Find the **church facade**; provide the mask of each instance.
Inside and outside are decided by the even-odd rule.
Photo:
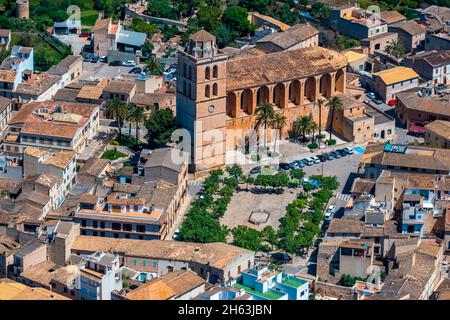
[[[347,57],[337,52],[329,49],[318,47],[305,48],[261,55],[231,59],[216,47],[215,37],[202,30],[192,35],[186,51],[178,53],[177,82],[177,107],[176,111],[178,124],[189,132],[191,148],[191,172],[199,172],[222,166],[226,163],[226,152],[244,148],[248,142],[254,130],[257,119],[255,112],[257,107],[270,102],[274,107],[275,112],[285,114],[288,123],[281,132],[281,137],[287,137],[293,122],[300,116],[312,114],[314,121],[321,123],[322,130],[330,125],[329,108],[323,105],[320,119],[316,102],[319,97],[325,99],[338,94],[345,94]],[[267,133],[270,140],[270,128]]]

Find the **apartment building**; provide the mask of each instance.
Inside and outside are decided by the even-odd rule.
[[[112,254],[103,252],[100,252],[84,257],[80,263],[80,300],[111,300],[111,292],[115,290],[121,290],[123,285],[120,270],[119,256]]]
[[[412,56],[406,59],[406,66],[413,68],[423,79],[430,81],[435,85],[440,84],[445,84],[450,83],[450,51],[448,50],[446,51],[435,51],[427,52],[420,54]]]
[[[439,147],[444,148],[450,148],[450,121],[436,120],[425,126],[425,132],[424,137],[426,142],[430,145]]]
[[[373,89],[381,98],[385,103],[389,103],[391,100],[395,101],[397,93],[410,89],[418,87],[419,81],[419,76],[413,69],[405,67],[395,67],[390,69],[385,70],[372,74],[372,85]]]
[[[32,147],[28,147],[24,149],[23,171],[25,177],[40,175],[44,174],[48,177],[56,177],[52,180],[56,180],[57,188],[54,197],[52,208],[55,209],[60,206],[72,187],[75,183],[76,171],[76,153],[72,151],[61,151],[57,152],[51,151],[46,151],[42,149]]]
[[[7,159],[15,163],[20,163],[23,158],[23,152],[26,147],[33,147],[57,150],[81,152],[87,143],[96,133],[99,127],[99,107],[95,105],[65,102],[45,101],[43,102],[33,102],[23,105],[20,109],[11,119],[8,126],[2,148],[3,152]]]
[[[51,67],[47,72],[48,73],[57,75],[61,77],[61,82],[62,88],[71,83],[75,80],[82,74],[83,70],[83,57],[76,55],[69,55],[57,64]]]
[[[416,22],[411,20],[408,20],[389,25],[388,29],[390,33],[391,32],[398,34],[398,38],[403,45],[407,53],[412,53],[421,51],[424,49],[425,35],[426,35],[425,28]]]

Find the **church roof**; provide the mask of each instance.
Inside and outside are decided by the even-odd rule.
[[[310,47],[287,51],[279,52],[258,56],[252,56],[239,59],[231,60],[227,62],[227,91],[259,86],[308,77],[330,72],[343,68],[347,65],[347,59],[344,55],[329,49],[318,47]]]
[[[215,41],[216,39],[217,38],[206,31],[202,29],[192,35],[190,39],[194,41],[199,42]]]

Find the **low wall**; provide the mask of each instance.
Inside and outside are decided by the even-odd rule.
[[[186,31],[187,29],[187,23],[181,21],[168,19],[164,18],[155,17],[137,13],[131,9],[126,4],[125,9],[125,16],[131,18],[139,18],[147,22],[151,22],[156,24],[159,25],[166,25],[173,26],[177,27],[180,31]]]
[[[316,281],[314,285],[314,293],[317,295],[321,295],[323,296],[335,298],[341,300],[354,300],[354,290],[351,288],[327,283],[318,281]]]

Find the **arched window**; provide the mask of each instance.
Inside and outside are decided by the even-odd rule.
[[[209,66],[205,68],[205,79],[210,79],[210,68]]]
[[[205,97],[210,97],[210,87],[211,86],[207,85],[205,87]]]
[[[191,79],[192,79],[192,66],[189,66],[188,72],[189,70],[188,74],[188,78]]]
[[[216,64],[213,68],[213,76],[214,78],[218,78],[218,67]]]
[[[214,83],[213,86],[213,95],[216,96],[218,95],[218,87],[217,83]]]
[[[191,85],[192,84],[188,83],[187,88],[187,94],[186,95],[187,97],[191,97]]]
[[[183,65],[183,76],[186,77],[187,69],[187,67],[185,63]]]
[[[186,95],[186,83],[187,82],[183,81],[183,86],[182,91],[183,95]]]

